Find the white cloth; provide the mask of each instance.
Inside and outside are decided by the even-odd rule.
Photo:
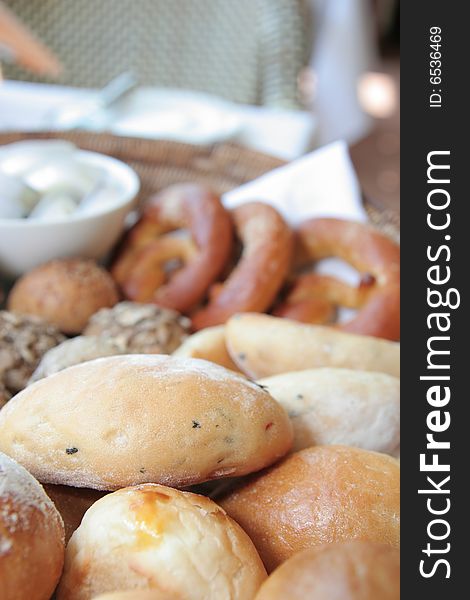
[[[227,139],[232,139],[246,146],[286,160],[292,160],[304,154],[312,148],[316,122],[312,114],[307,112],[235,104],[209,95],[187,91],[152,88],[142,88],[135,91],[124,103],[122,108],[98,112],[86,124],[86,129],[93,131],[107,130],[116,134],[157,139],[172,139],[189,143],[209,144]],[[60,108],[81,103],[87,104],[94,101],[98,91],[72,88],[61,86],[12,81],[0,82],[0,131],[37,131],[54,129],[54,121]]]
[[[249,201],[259,200],[273,205],[293,227],[306,219],[316,217],[335,217],[363,222],[367,221],[367,215],[362,203],[360,187],[345,142],[339,141],[317,150],[291,163],[270,172],[255,180],[228,192],[222,198],[225,206],[232,208]],[[332,258],[321,261],[316,270],[320,273],[334,276],[352,285],[358,285],[360,275],[351,267],[339,259]],[[346,320],[351,316],[352,312],[341,308],[339,316],[340,321]]]

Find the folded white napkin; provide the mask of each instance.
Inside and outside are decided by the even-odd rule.
[[[305,219],[316,217],[335,217],[364,222],[367,221],[367,214],[362,203],[360,186],[349,155],[346,143],[341,141],[330,144],[286,165],[272,171],[255,180],[228,192],[222,198],[225,206],[233,208],[248,201],[257,200],[266,202],[273,205],[294,228]],[[353,285],[357,285],[360,275],[343,261],[336,259],[325,259],[319,264],[316,270],[321,273],[335,276]],[[340,320],[346,319],[351,312],[341,310]]]
[[[223,202],[229,209],[248,201],[259,200],[272,204],[293,227],[308,218],[315,217],[336,217],[359,221],[367,221],[367,215],[362,204],[360,187],[345,142],[340,141],[325,146],[305,156],[268,173],[223,195]]]

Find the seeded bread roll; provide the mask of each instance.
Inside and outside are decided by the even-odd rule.
[[[152,304],[144,304],[132,302],[120,302],[110,309],[104,308],[100,310],[91,317],[83,333],[86,336],[96,336],[105,337],[128,351],[126,353],[152,354],[156,353],[169,354],[178,348],[184,339],[188,336],[191,324],[190,319],[173,310]]]
[[[226,347],[225,338],[225,325],[206,328],[192,335],[184,341],[180,347],[173,353],[173,356],[199,358],[213,362],[233,371],[241,372],[230,356]]]
[[[64,337],[56,327],[37,317],[17,314],[9,311],[0,311],[0,406],[21,390],[26,386],[30,377],[44,354],[63,341]]]
[[[395,456],[399,449],[400,441],[400,380],[387,374],[343,369],[325,368],[293,372],[262,379],[258,381],[287,411],[294,429],[294,451],[316,445],[340,444],[359,447]]]
[[[104,592],[154,587],[168,595],[195,600],[252,600],[266,576],[264,567],[249,537],[219,506],[206,497],[153,484],[147,484],[117,491],[102,498],[87,511],[80,526],[73,535],[67,547],[64,572],[57,594],[58,600],[86,600]]]
[[[8,298],[8,308],[15,312],[39,316],[58,327],[63,332],[69,334],[76,334],[81,332],[90,318],[95,312],[104,307],[110,307],[118,302],[118,296],[117,289],[110,274],[91,260],[78,258],[56,259],[34,269],[20,278],[13,287]]]
[[[257,600],[400,600],[400,554],[398,549],[386,545],[361,541],[329,544],[306,550],[296,554],[275,570],[263,584],[256,596]]]
[[[242,372],[254,379],[294,371],[324,367],[350,368],[365,371],[383,372],[398,377],[400,372],[400,344],[377,338],[346,333],[327,326],[309,325],[287,319],[253,313],[241,313],[228,320],[225,331],[227,347],[230,355]]]
[[[267,392],[243,377],[207,361],[159,355],[124,355],[98,359],[71,367],[31,385],[9,402],[0,413],[0,449],[19,460],[42,482],[109,490],[139,483],[154,482],[180,487],[230,475],[235,476],[256,471],[274,462],[288,451],[292,443],[292,428],[286,412]]]
[[[269,572],[298,551],[323,544],[357,539],[385,543],[395,546],[399,546],[399,516],[400,512],[399,489],[400,470],[398,461],[386,455],[355,448],[340,446],[317,446],[292,454],[277,465],[252,478],[246,483],[226,496],[220,503],[227,513],[239,523],[251,538]]]
[[[0,599],[5,600],[48,600],[52,594],[61,574],[64,558],[64,528],[60,515],[40,484],[20,465],[4,454],[0,453]]]

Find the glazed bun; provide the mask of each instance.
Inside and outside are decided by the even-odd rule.
[[[121,590],[155,588],[169,597],[173,596],[195,600],[219,600],[223,598],[234,600],[252,600],[266,576],[265,569],[249,537],[220,507],[206,497],[153,484],[147,484],[120,490],[97,501],[86,513],[80,526],[73,535],[67,547],[64,572],[57,594],[58,600],[87,600],[101,593]]]
[[[227,513],[239,523],[252,539],[266,567],[269,572],[300,550],[323,544],[357,539],[374,541],[399,546],[399,481],[400,471],[398,461],[386,455],[344,446],[317,446],[294,453],[275,466],[251,479],[240,487],[227,495],[220,503]]]
[[[68,368],[29,386],[8,403],[0,413],[0,450],[7,452],[23,464],[42,482],[106,490],[112,490],[140,483],[152,482],[180,487],[222,477],[242,475],[259,470],[275,461],[288,451],[292,443],[292,428],[286,412],[267,392],[243,377],[207,361],[160,355],[124,355],[98,359]]]
[[[0,452],[0,599],[5,600],[49,600],[55,588],[61,574],[64,558],[64,528],[60,515],[40,484],[20,465]]]
[[[16,312],[38,316],[55,325],[63,332],[69,334],[77,334],[83,330],[91,316],[101,308],[114,306],[118,301],[117,289],[110,274],[90,259],[70,258],[68,259],[56,259],[34,269],[20,278],[13,287],[8,298],[8,309]]]
[[[352,541],[343,543],[329,544],[306,550],[296,554],[276,569],[262,585],[255,600],[400,600],[400,554],[398,549],[386,545],[362,541]]]
[[[286,410],[291,420],[294,430],[294,451],[316,445],[339,444],[353,446],[394,455],[398,452],[400,441],[400,380],[387,374],[345,369],[325,368],[293,372],[262,379],[258,381]]]

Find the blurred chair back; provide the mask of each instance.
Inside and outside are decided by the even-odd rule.
[[[65,71],[58,83],[75,86],[100,87],[124,71],[133,71],[140,84],[205,91],[237,102],[291,108],[299,107],[297,77],[309,56],[309,14],[305,0],[7,0],[6,4],[55,52],[65,67]],[[15,67],[5,66],[5,77],[32,80],[31,75]]]

